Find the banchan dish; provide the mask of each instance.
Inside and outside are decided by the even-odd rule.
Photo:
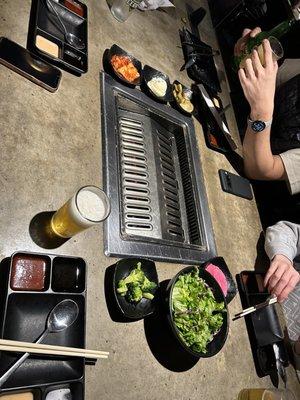
[[[229,320],[228,309],[226,301],[222,291],[219,285],[212,275],[203,268],[198,268],[199,272],[199,277],[202,278],[212,291],[217,302],[224,302],[226,311],[223,315],[223,323],[218,333],[216,333],[211,342],[208,343],[206,353],[198,352],[194,351],[181,339],[180,334],[173,317],[172,302],[172,297],[174,286],[180,275],[187,274],[195,270],[196,266],[188,266],[177,273],[170,281],[166,290],[166,294],[167,318],[173,332],[181,347],[189,353],[196,357],[203,358],[211,357],[218,353],[221,350],[225,343],[228,335],[229,325]]]
[[[107,53],[108,61],[111,71],[121,82],[133,87],[141,85],[142,77],[142,65],[140,61],[126,51],[120,47],[118,45],[114,44]],[[120,73],[121,70],[117,68],[117,64],[114,61],[116,57],[122,60],[122,59],[126,60],[130,63],[131,67],[133,66],[136,71],[138,75],[135,79],[131,80],[127,79],[122,73]]]
[[[173,107],[181,112],[186,115],[189,116],[192,114],[194,110],[194,106],[191,100],[192,100],[193,94],[192,90],[184,85],[180,82],[176,80],[175,80],[172,85],[172,89],[173,99],[172,103]]]
[[[143,89],[149,93],[150,93],[151,97],[154,97],[154,99],[165,103],[169,101],[172,101],[173,98],[172,93],[172,89],[169,78],[167,75],[160,71],[155,69],[149,65],[145,65],[143,69]],[[152,89],[154,88],[151,86],[151,82],[153,82],[158,80],[165,83],[164,84],[164,86],[165,90],[163,95],[158,95],[157,91]]]
[[[153,261],[147,259],[135,258],[127,258],[119,261],[115,264],[113,280],[113,291],[118,307],[121,312],[126,318],[133,319],[140,319],[152,314],[154,311],[157,300],[159,284],[157,272],[155,264]],[[138,263],[141,263],[141,268],[145,275],[149,280],[153,282],[157,285],[155,289],[150,293],[154,294],[154,298],[151,300],[144,298],[141,299],[138,303],[134,303],[127,301],[126,297],[122,296],[117,292],[118,284],[120,280],[125,278],[137,267]]]
[[[1,264],[1,269],[7,278],[6,285],[6,290],[3,290],[1,299],[1,338],[15,340],[32,342],[36,340],[44,330],[48,315],[54,306],[64,299],[70,299],[76,302],[79,308],[79,315],[74,324],[64,331],[48,335],[43,343],[55,345],[85,348],[86,263],[82,258],[75,257],[57,256],[48,254],[21,252],[15,252],[10,259],[5,259],[6,266]],[[78,395],[75,399],[83,399],[84,375],[85,360],[80,358],[57,357],[51,356],[32,355],[14,372],[1,389],[0,394],[7,394],[17,390],[21,392],[35,388],[39,388],[42,392],[53,386],[70,385],[72,381],[78,383],[78,389],[82,395]],[[44,291],[23,289],[14,290],[11,285],[14,274],[13,266],[23,260],[27,262],[44,260],[47,266],[46,270],[47,282]],[[79,272],[80,280],[70,279],[73,283],[66,287],[62,285],[54,291],[57,278],[53,273],[54,268],[64,268],[67,267],[69,277]],[[1,352],[0,359],[0,376],[21,356],[11,352]]]
[[[57,2],[52,0],[33,0],[32,3],[27,46],[29,50],[50,63],[65,69],[77,75],[87,72],[88,68],[88,30],[87,7],[86,5],[76,0],[78,6],[78,13],[72,8],[70,0],[60,0]],[[56,11],[66,28],[67,32],[77,37],[82,45],[80,48],[67,41],[65,33],[55,13]],[[83,11],[79,13],[79,7]],[[51,5],[47,5],[47,1]]]

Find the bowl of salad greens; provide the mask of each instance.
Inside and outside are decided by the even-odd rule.
[[[153,313],[155,307],[156,297],[156,293],[159,286],[157,271],[154,262],[147,259],[129,258],[127,259],[122,259],[115,264],[114,276],[113,280],[114,292],[117,304],[121,312],[125,317],[133,319],[140,319]]]
[[[210,357],[218,353],[223,346],[227,338],[229,325],[229,321],[227,305],[222,290],[214,278],[205,269],[192,266],[182,269],[169,283],[167,289],[167,293],[168,319],[173,332],[182,347],[189,353],[197,357]]]

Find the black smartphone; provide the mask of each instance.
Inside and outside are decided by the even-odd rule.
[[[251,200],[253,199],[253,195],[250,183],[247,179],[240,176],[227,171],[220,169],[219,173],[221,184],[223,191],[227,192],[232,194],[246,199]]]
[[[45,62],[38,57],[31,53],[26,49],[14,42],[4,37],[0,37],[0,63],[51,92],[55,92],[58,88],[61,77],[61,72],[60,70]]]

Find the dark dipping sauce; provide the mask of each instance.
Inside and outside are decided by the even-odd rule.
[[[47,269],[47,259],[39,256],[20,254],[13,257],[11,272],[10,286],[13,290],[34,291],[41,291],[45,290],[45,286]]]
[[[85,288],[85,263],[82,259],[58,257],[53,260],[52,275],[52,290],[56,292],[60,292],[77,293],[83,292]]]

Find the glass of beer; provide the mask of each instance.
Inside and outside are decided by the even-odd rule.
[[[271,47],[272,53],[272,57],[274,61],[278,61],[279,59],[283,57],[284,53],[283,48],[279,40],[276,38],[272,36],[268,38]],[[257,51],[262,65],[265,66],[265,62],[264,49],[262,44],[260,44],[256,49]]]
[[[296,400],[296,398],[294,394],[288,389],[270,389],[257,388],[253,389],[245,389],[241,390],[238,396],[238,400]]]
[[[269,40],[272,52],[272,57],[274,61],[277,61],[283,57],[284,53],[283,47],[278,39],[272,36],[271,36],[267,39]],[[262,65],[265,66],[265,62],[264,49],[262,42],[259,46],[255,47],[258,53],[258,55]],[[240,64],[240,68],[245,68],[246,62],[247,59],[251,58],[252,53],[243,58]]]
[[[53,214],[51,221],[51,228],[55,234],[63,238],[69,238],[82,231],[105,220],[108,216],[110,212],[110,203],[108,198],[104,191],[95,186],[86,186],[81,188],[59,209]]]

